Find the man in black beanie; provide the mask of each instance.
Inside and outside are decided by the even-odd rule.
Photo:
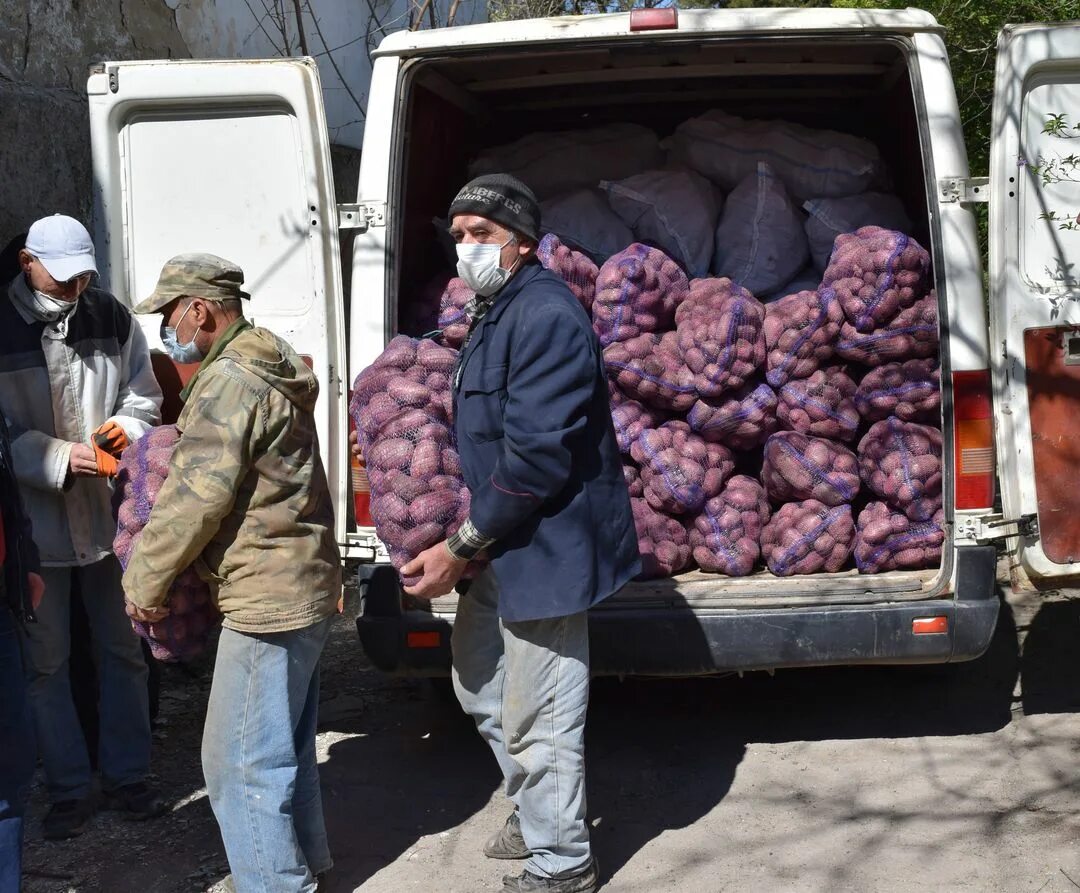
[[[584,733],[589,687],[588,608],[615,592],[640,571],[636,534],[612,422],[601,350],[586,313],[561,279],[535,261],[540,225],[539,205],[529,188],[511,176],[499,174],[476,178],[461,190],[450,206],[451,234],[457,244],[458,273],[477,294],[467,309],[472,323],[454,373],[455,427],[463,474],[472,496],[470,517],[453,536],[420,554],[401,572],[423,577],[405,592],[427,598],[447,593],[458,582],[469,561],[484,551],[491,562],[461,596],[453,632],[453,681],[458,698],[494,752],[516,810],[483,850],[490,858],[527,860],[523,874],[504,876],[503,892],[591,893],[600,883],[585,818]]]

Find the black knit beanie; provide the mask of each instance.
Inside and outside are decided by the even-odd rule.
[[[454,216],[463,214],[480,216],[496,222],[533,241],[540,241],[540,208],[534,193],[522,182],[509,174],[490,174],[475,178],[463,187],[450,205],[448,215],[451,220]]]

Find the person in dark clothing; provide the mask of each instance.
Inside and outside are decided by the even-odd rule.
[[[45,586],[39,572],[39,558],[12,468],[10,442],[6,422],[0,414],[0,893],[19,893],[25,800],[35,767],[35,752],[32,720],[27,699],[17,624],[34,622],[34,613],[42,598]]]
[[[503,877],[503,892],[592,893],[600,883],[585,818],[584,731],[589,689],[588,608],[611,595],[641,571],[636,534],[613,427],[601,350],[589,319],[564,282],[534,259],[540,228],[538,201],[525,185],[509,175],[487,175],[467,184],[450,205],[451,233],[457,245],[458,273],[476,294],[467,309],[472,323],[453,378],[455,428],[463,473],[471,494],[471,515],[453,536],[423,552],[401,572],[422,578],[404,591],[426,599],[447,593],[457,583],[470,560],[485,551],[491,565],[471,583],[459,603],[452,639],[454,687],[460,702],[494,752],[515,808],[503,829],[486,843],[485,854],[493,858],[527,860],[523,874]]]

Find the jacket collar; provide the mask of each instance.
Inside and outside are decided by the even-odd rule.
[[[481,327],[490,323],[496,322],[519,292],[544,269],[536,259],[526,265],[514,276],[510,280],[497,295],[496,300],[479,323]]]

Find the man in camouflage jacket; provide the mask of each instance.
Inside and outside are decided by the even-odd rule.
[[[332,506],[315,430],[316,378],[287,343],[265,329],[253,327],[243,316],[243,273],[237,265],[210,254],[183,254],[166,262],[154,292],[134,309],[138,313],[162,313],[162,340],[174,361],[202,363],[182,395],[185,405],[177,423],[181,435],[153,512],[130,558],[122,583],[137,618],[152,621],[167,615],[169,589],[176,576],[192,563],[211,585],[224,618],[204,733],[202,757],[209,798],[220,827],[236,890],[312,893],[318,877],[332,866],[323,819],[315,747],[319,683],[318,663],[341,591],[340,559],[333,532]]]

